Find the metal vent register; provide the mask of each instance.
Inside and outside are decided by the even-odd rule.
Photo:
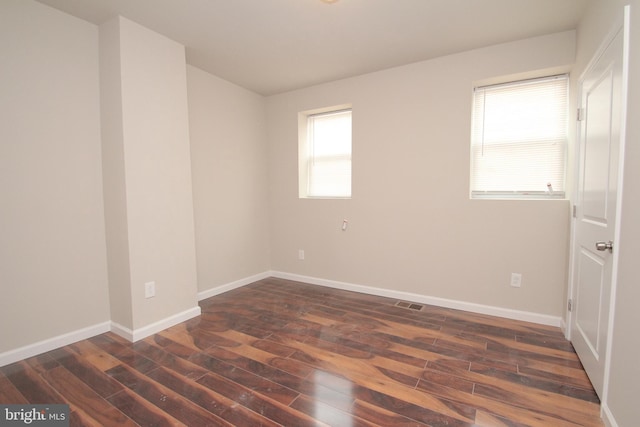
[[[420,311],[424,308],[424,306],[419,304],[412,303],[400,301],[399,301],[394,305],[396,306],[409,309],[411,310]]]

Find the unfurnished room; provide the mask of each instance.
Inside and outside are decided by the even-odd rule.
[[[631,427],[640,423],[640,341],[638,337],[640,285],[640,1],[631,0],[0,0],[0,426],[65,426],[588,426]]]

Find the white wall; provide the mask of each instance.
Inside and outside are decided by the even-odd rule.
[[[20,0],[2,0],[0,6],[0,237],[0,353],[109,320],[101,167],[98,61],[98,32],[95,26],[35,2]]]
[[[104,160],[105,177],[124,176],[110,182],[118,186],[114,199],[116,207],[107,205],[107,213],[120,213],[109,232],[117,232],[116,240],[127,239],[128,265],[120,259],[115,266],[111,262],[114,258],[110,252],[110,281],[129,276],[130,298],[126,296],[126,284],[122,293],[125,302],[113,300],[113,304],[131,304],[132,322],[120,325],[133,331],[197,307],[197,285],[187,97],[186,68],[184,46],[122,17],[101,26],[103,54],[108,47],[114,55],[102,62],[102,78],[113,82],[112,89],[120,92],[120,98],[104,99],[107,113],[102,116],[105,150],[114,153]],[[155,282],[156,294],[154,298],[145,299],[145,286],[146,282]],[[112,62],[119,62],[119,67],[112,67]],[[120,245],[109,249],[123,250]],[[128,271],[115,271],[122,268]]]
[[[263,97],[221,79],[189,65],[187,71],[191,149],[199,292],[202,292],[270,270],[268,224],[268,186],[265,101]]]
[[[124,156],[124,148],[120,48],[120,20],[114,19],[101,25],[99,30],[100,48],[100,83],[101,127],[103,174],[103,182],[107,259],[111,321],[132,328],[133,322],[133,313],[130,270],[125,167]]]
[[[469,146],[472,88],[475,82],[485,82],[504,76],[521,77],[543,69],[568,69],[574,62],[575,32],[566,32],[467,52],[274,96],[267,98],[269,137],[270,201],[272,268],[284,272],[418,294],[561,317],[567,280],[569,204],[566,200],[522,201],[469,200]],[[320,200],[298,199],[297,156],[297,112],[346,103],[353,103],[353,198],[349,200]],[[523,286],[518,289],[509,286],[511,272],[523,273]],[[343,219],[349,219],[349,231],[339,230]],[[306,260],[298,261],[298,249],[305,250]]]
[[[582,72],[606,36],[622,18],[624,4],[631,4],[629,89],[627,109],[626,150],[624,165],[624,185],[622,193],[621,234],[620,241],[616,243],[616,249],[619,253],[618,276],[612,339],[612,351],[610,359],[610,375],[603,402],[606,422],[610,425],[622,427],[636,425],[640,416],[640,408],[637,403],[637,397],[640,393],[640,366],[637,361],[640,356],[640,342],[637,330],[640,320],[637,305],[640,300],[640,275],[638,271],[638,254],[640,254],[640,225],[638,221],[640,217],[640,123],[637,119],[640,115],[640,1],[630,0],[597,1],[592,0],[578,30],[577,68],[575,72]]]

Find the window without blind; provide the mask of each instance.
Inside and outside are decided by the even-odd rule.
[[[300,113],[299,118],[299,197],[304,198],[351,198],[351,164],[352,142],[352,115],[350,107],[312,113]]]
[[[543,78],[475,88],[474,92],[471,146],[471,198],[499,198],[503,197],[528,198],[563,198],[565,190],[565,176],[566,150],[568,139],[568,75]]]

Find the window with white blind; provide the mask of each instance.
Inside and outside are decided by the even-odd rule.
[[[351,198],[351,165],[352,143],[352,113],[350,108],[341,107],[327,111],[300,113],[299,118],[300,135],[299,140],[299,197],[304,198]]]
[[[471,198],[563,198],[565,190],[565,170],[568,135],[568,75],[563,75],[474,88],[471,146]]]

